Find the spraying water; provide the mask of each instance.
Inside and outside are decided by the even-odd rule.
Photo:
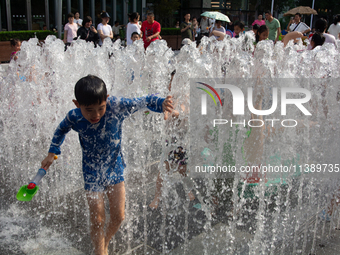
[[[339,48],[326,44],[311,51],[298,51],[306,48],[301,44],[284,47],[280,42],[275,45],[270,41],[261,42],[254,48],[252,35],[248,34],[243,38],[217,41],[212,38],[203,38],[200,47],[193,44],[184,46],[177,55],[168,48],[165,41],[155,41],[145,52],[141,41],[123,49],[118,42],[104,41],[103,47],[93,48],[92,44],[77,40],[65,53],[62,41],[50,35],[40,47],[36,38],[23,43],[18,61],[10,63],[8,72],[1,74],[0,144],[1,216],[0,244],[6,254],[21,252],[28,254],[44,254],[48,251],[59,251],[64,254],[91,254],[92,250],[89,234],[89,216],[84,193],[81,166],[81,149],[75,132],[69,133],[62,147],[62,153],[41,182],[39,192],[31,202],[16,202],[15,195],[19,187],[28,183],[35,174],[47,152],[54,130],[73,105],[75,83],[82,77],[92,74],[102,78],[107,86],[109,95],[129,97],[136,97],[154,94],[164,97],[170,93],[168,89],[172,71],[176,70],[171,90],[179,116],[172,125],[163,120],[163,115],[139,111],[124,122],[122,146],[127,164],[124,174],[126,183],[126,219],[109,247],[109,254],[138,253],[207,254],[269,254],[306,253],[315,250],[315,243],[327,235],[326,222],[318,218],[319,212],[329,204],[339,186],[339,177],[326,175],[331,166],[338,164],[339,122],[339,87],[335,82],[339,75]],[[313,96],[306,106],[313,114],[308,118],[296,107],[290,107],[284,119],[297,119],[298,125],[294,128],[286,128],[278,123],[275,127],[268,125],[264,128],[250,128],[249,124],[236,126],[220,125],[213,127],[200,121],[200,111],[196,111],[192,98],[191,81],[198,79],[212,80],[217,78],[223,84],[238,84],[246,96],[247,87],[253,87],[254,108],[271,109],[275,88],[298,87],[308,89]],[[258,175],[236,171],[226,175],[208,174],[195,175],[195,166],[208,167],[219,164],[239,168],[243,166],[261,165],[284,166],[296,169],[290,172],[280,171]],[[187,150],[189,156],[186,176],[180,175],[176,167],[167,172],[164,162],[173,148],[164,143],[174,137],[180,139],[177,143]],[[244,116],[233,115],[231,111],[233,99],[230,93],[218,89],[224,105],[215,111],[219,118],[241,123],[245,120],[261,118],[246,110]],[[161,203],[155,211],[148,207],[155,193],[155,182],[159,171],[163,179]],[[334,206],[328,233],[337,223],[339,213]],[[282,120],[283,116],[278,109],[269,118]],[[204,140],[189,135],[199,131]],[[191,202],[187,195],[190,190],[196,198]],[[316,173],[320,163],[325,175]]]

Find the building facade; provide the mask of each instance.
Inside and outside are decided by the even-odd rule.
[[[79,11],[81,20],[86,16],[91,16],[96,26],[100,21],[99,14],[105,9],[111,17],[109,25],[113,25],[117,19],[121,24],[126,24],[128,20],[127,14],[136,11],[140,13],[143,20],[147,11],[152,10],[152,2],[145,0],[0,0],[0,31],[37,30],[42,29],[45,24],[49,30],[55,28],[59,31],[58,27],[63,27],[67,20],[67,13]],[[229,16],[231,21],[241,20],[247,25],[251,24],[255,18],[255,7],[251,5],[250,0],[180,0],[181,5],[180,9],[175,12],[173,19],[183,20],[184,13],[189,13],[193,16],[199,18],[201,13],[205,11],[219,11]]]
[[[110,24],[112,26],[117,19],[122,24],[126,24],[128,20],[127,14],[131,12],[136,11],[142,14],[146,9],[146,0],[95,0],[15,0],[0,0],[0,31],[36,30],[42,29],[44,24],[49,29],[58,28],[58,22],[63,26],[67,21],[67,13],[71,12],[75,13],[77,10],[80,14],[80,18],[82,19],[86,16],[91,16],[95,24],[100,23],[99,15],[102,10],[106,10],[111,17]]]

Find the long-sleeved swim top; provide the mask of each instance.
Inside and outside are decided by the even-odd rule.
[[[83,156],[83,168],[84,174],[91,174],[95,179],[98,173],[109,173],[114,167],[117,162],[125,169],[125,165],[121,150],[122,126],[124,119],[137,111],[146,107],[152,111],[158,112],[162,112],[162,104],[165,99],[151,95],[146,97],[130,99],[126,98],[108,97],[106,111],[100,122],[92,124],[83,117],[79,107],[70,111],[65,118],[59,125],[54,134],[50,147],[49,152],[57,154],[61,153],[60,147],[65,139],[65,135],[72,129],[79,133],[79,140],[82,148]]]

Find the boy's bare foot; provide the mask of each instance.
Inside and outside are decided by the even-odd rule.
[[[157,209],[159,205],[160,201],[161,200],[157,197],[155,197],[153,201],[149,204],[149,207],[152,209]]]
[[[192,192],[191,190],[188,194],[189,200],[192,201],[196,198],[195,197],[193,193]]]

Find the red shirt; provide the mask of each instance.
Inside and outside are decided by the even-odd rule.
[[[159,23],[156,21],[155,20],[153,24],[149,24],[148,21],[145,21],[142,23],[141,30],[143,33],[143,37],[144,45],[145,49],[149,46],[151,42],[160,39],[157,37],[152,39],[152,40],[148,42],[147,43],[146,38],[155,34],[156,33],[161,31],[161,28],[160,23]]]

